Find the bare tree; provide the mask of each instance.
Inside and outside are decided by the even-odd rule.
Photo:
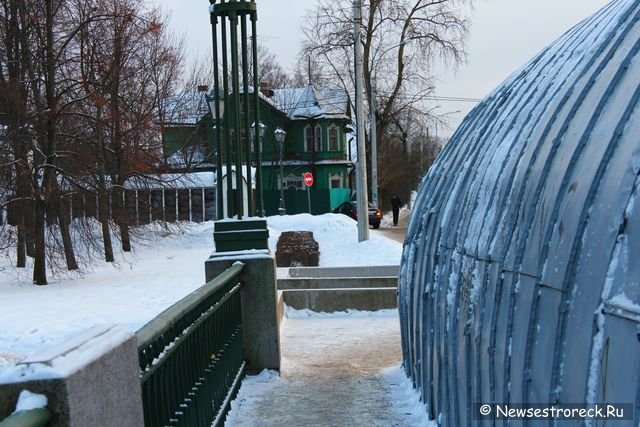
[[[265,46],[261,44],[258,44],[258,81],[260,84],[267,83],[270,88],[276,89],[290,87],[291,85],[291,78],[289,74],[282,66],[276,55]],[[252,54],[249,58],[250,63],[249,68],[250,72],[249,81],[253,81],[253,77]]]
[[[125,180],[135,174],[143,174],[159,166],[163,154],[158,124],[159,103],[173,87],[178,68],[180,53],[167,37],[157,13],[144,10],[143,0],[116,0],[107,4],[94,0],[0,0],[0,122],[4,131],[0,149],[0,173],[3,189],[11,195],[0,198],[1,203],[9,205],[10,221],[16,227],[17,266],[26,266],[26,255],[34,257],[33,281],[37,284],[47,284],[47,269],[63,255],[69,270],[78,268],[70,224],[68,197],[63,194],[73,189],[90,190],[92,178],[97,177],[101,203],[100,220],[106,222],[107,189],[123,188]],[[130,248],[124,206],[115,204],[124,250]],[[103,223],[105,259],[112,260],[113,256],[108,247],[109,231],[108,223]],[[12,240],[10,231],[0,236],[7,241]]]
[[[384,160],[379,171],[381,182],[385,181],[384,176],[393,163],[383,156],[408,153],[407,144],[403,143],[399,151],[383,145],[394,145],[397,140],[397,131],[406,126],[407,117],[411,117],[417,127],[430,120],[427,98],[433,94],[433,79],[430,73],[435,59],[444,60],[454,67],[466,58],[464,45],[469,26],[462,11],[465,4],[470,4],[472,0],[370,0],[363,3],[361,41],[362,45],[364,86],[371,101],[371,84],[374,77],[377,83],[377,133],[379,140],[379,157]],[[323,77],[340,83],[349,91],[353,91],[353,24],[351,0],[318,0],[316,8],[308,15],[304,28],[306,39],[301,56],[310,56],[320,67]],[[381,194],[390,189],[380,186]]]
[[[132,177],[147,174],[155,170],[162,164],[163,154],[161,132],[159,121],[163,100],[173,91],[182,56],[167,36],[162,19],[155,11],[143,12],[141,0],[119,0],[108,4],[102,3],[98,6],[113,18],[88,31],[95,50],[92,73],[95,98],[99,103],[96,107],[96,112],[100,113],[98,142],[100,142],[98,149],[111,187],[111,199],[113,216],[119,230],[122,250],[131,251],[128,217],[124,201],[125,182]]]

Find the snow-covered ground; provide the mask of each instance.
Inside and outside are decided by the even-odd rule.
[[[82,273],[49,275],[50,285],[36,286],[31,284],[31,269],[15,269],[9,256],[0,257],[0,373],[8,374],[16,363],[28,356],[71,338],[94,326],[117,323],[135,331],[168,307],[204,283],[204,262],[213,251],[213,223],[183,224],[167,228],[154,224],[138,229],[137,236],[132,254],[117,253],[115,263],[96,262],[84,268]],[[320,266],[383,265],[399,264],[403,245],[385,237],[372,229],[370,241],[358,243],[356,222],[344,216],[331,214],[315,216],[301,215],[268,217],[270,250],[274,251],[278,236],[284,231],[306,230],[313,231],[320,248]],[[380,373],[391,385],[392,397],[398,410],[421,419],[424,409],[400,368],[396,368]],[[313,313],[298,312],[297,315],[318,316]],[[245,388],[251,387],[252,379],[248,378]]]
[[[48,286],[31,285],[31,269],[14,269],[9,257],[0,258],[0,367],[11,365],[31,354],[63,341],[95,325],[119,323],[135,331],[165,309],[204,283],[204,262],[213,251],[213,222],[186,224],[168,230],[156,224],[144,227],[141,234],[145,238],[134,243],[134,252],[130,254],[119,253],[115,264],[96,262],[80,274],[63,274],[51,278]],[[320,262],[321,266],[378,265],[399,264],[402,246],[374,232],[369,241],[358,243],[356,223],[344,215],[329,214],[316,216],[298,215],[269,217],[269,246],[273,252],[280,232],[291,230],[312,230],[321,250]]]
[[[411,426],[436,427],[435,423],[428,419],[425,408],[400,365],[401,354],[398,311],[394,310],[381,310],[376,312],[314,313],[308,310],[294,310],[288,307],[281,331],[282,356],[280,374],[266,370],[257,375],[246,376],[236,398],[232,403],[225,425],[229,427],[292,425],[306,425]]]

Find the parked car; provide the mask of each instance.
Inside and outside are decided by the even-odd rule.
[[[332,213],[338,213],[346,215],[357,221],[357,201],[349,201],[343,203],[334,209]],[[368,213],[369,224],[375,229],[379,229],[381,221],[383,217],[381,210],[375,207],[371,204],[369,204]]]

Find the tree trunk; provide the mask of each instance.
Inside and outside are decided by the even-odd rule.
[[[25,240],[26,250],[27,256],[34,258],[36,256],[35,245],[36,236],[35,235],[35,221],[34,216],[35,208],[34,201],[21,200],[22,205],[21,209],[22,215],[21,221],[24,226],[25,236]]]
[[[17,258],[16,267],[21,268],[26,268],[26,250],[25,252],[26,247],[24,226],[20,223],[17,227]]]
[[[62,197],[58,189],[56,187],[54,198],[55,196],[56,210],[60,231],[63,243],[65,258],[68,270],[77,270],[78,266],[70,233],[70,228],[69,217]]]
[[[127,221],[121,221],[119,224],[120,233],[121,237],[122,245],[122,250],[126,252],[130,252],[131,251],[131,247],[129,230]]]
[[[125,252],[130,252],[131,250],[130,236],[127,216],[128,216],[124,199],[125,190],[123,185],[116,185],[116,189],[112,193],[112,203],[115,220],[119,228],[121,240],[122,250]]]
[[[35,218],[35,235],[34,250],[35,248],[34,258],[33,283],[37,285],[47,285],[46,263],[45,218],[45,213],[46,209],[45,202],[38,198],[34,202]]]
[[[56,161],[56,125],[55,118],[57,106],[57,102],[55,94],[56,76],[55,70],[56,60],[53,31],[54,21],[54,9],[53,0],[45,0],[45,43],[44,56],[45,76],[45,102],[46,110],[42,112],[44,116],[42,126],[43,133],[39,138],[39,145],[43,156],[39,161],[35,161],[36,171],[38,167],[42,167],[42,183],[35,193],[34,211],[35,247],[33,282],[39,285],[47,285],[46,270],[46,243],[45,234],[46,212],[48,203],[52,202],[52,195],[56,178],[54,168]]]
[[[114,256],[110,230],[109,223],[109,202],[108,198],[109,194],[106,188],[105,180],[106,178],[105,153],[104,130],[102,119],[102,105],[98,103],[96,114],[97,119],[96,130],[98,146],[96,151],[99,173],[98,179],[99,193],[99,219],[101,223],[102,229],[104,252],[106,262],[114,262]]]
[[[99,197],[99,215],[102,228],[103,241],[105,260],[107,262],[114,262],[114,256],[112,244],[109,224],[108,201],[108,193],[103,189],[101,189]]]

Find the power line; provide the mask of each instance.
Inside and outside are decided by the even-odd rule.
[[[442,101],[459,102],[463,102],[478,103],[482,101],[482,99],[472,98],[458,97],[436,96],[428,96],[423,99]]]

